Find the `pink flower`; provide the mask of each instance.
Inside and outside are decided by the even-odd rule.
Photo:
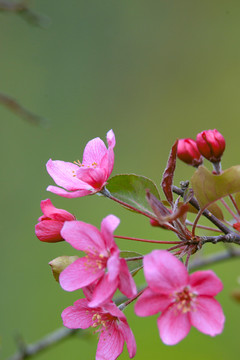
[[[148,316],[162,312],[157,321],[160,336],[163,342],[168,345],[172,345],[176,344],[186,336],[190,330],[191,326],[196,327],[199,331],[209,335],[214,336],[222,332],[225,319],[221,306],[214,298],[223,288],[221,281],[212,271],[198,271],[189,275],[184,265],[174,256],[168,252],[163,250],[156,250],[145,256],[143,261],[145,278],[149,286],[140,297],[135,306],[135,311],[138,316]]]
[[[95,329],[99,327],[95,332],[99,332],[99,340],[96,355],[96,360],[115,360],[123,351],[124,342],[126,341],[126,343],[130,358],[134,358],[136,351],[136,345],[134,336],[128,324],[125,316],[112,301],[104,306],[91,308],[87,299],[80,299],[75,302],[74,305],[67,308],[62,312],[63,325],[74,330],[79,328],[84,329],[91,327]]]
[[[130,298],[136,295],[136,286],[132,278],[127,266],[126,260],[118,257],[120,252],[113,238],[113,232],[119,224],[119,219],[113,215],[109,215],[101,222],[101,231],[89,224],[83,222],[77,221],[66,222],[63,227],[61,234],[64,239],[72,245],[75,249],[83,251],[87,254],[85,257],[80,258],[66,268],[60,275],[60,283],[63,289],[67,291],[73,291],[87,286],[92,284],[96,284],[91,301],[89,305],[93,307],[98,306],[111,300],[117,288],[125,295]]]
[[[35,232],[38,239],[44,242],[55,242],[64,241],[60,233],[65,221],[72,221],[76,219],[75,216],[65,210],[54,207],[50,199],[48,199],[41,201],[41,204],[40,204],[43,215],[38,219],[39,223],[35,227]]]
[[[177,155],[179,159],[186,163],[195,167],[197,167],[202,164],[203,160],[203,159],[199,151],[196,143],[194,139],[188,138],[184,138],[186,139],[179,139],[178,142]]]
[[[49,160],[46,165],[48,173],[59,187],[53,186],[48,186],[47,190],[64,197],[71,198],[86,196],[100,191],[106,184],[109,177],[112,172],[114,164],[114,154],[113,149],[115,146],[115,135],[111,129],[107,134],[108,150],[104,143],[100,138],[96,138],[88,142],[84,150],[82,164],[79,160],[74,163],[56,160],[56,161]]]

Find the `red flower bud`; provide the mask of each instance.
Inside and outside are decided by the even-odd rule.
[[[153,219],[150,219],[150,225],[154,227],[161,227],[158,221]]]
[[[240,222],[235,222],[237,223],[233,224],[234,229],[235,229],[240,232]]]
[[[214,163],[215,162],[219,162],[224,151],[225,147],[225,140],[221,133],[220,133],[215,129],[213,130],[207,130],[202,132],[197,135],[196,141],[198,148],[200,152],[205,158]]]
[[[41,201],[41,209],[43,214],[38,220],[38,222],[35,227],[35,232],[38,239],[44,242],[55,242],[64,241],[60,233],[65,221],[71,221],[76,220],[75,216],[68,212],[62,209],[59,209],[53,206],[50,199],[45,200]]]
[[[184,162],[195,167],[197,167],[202,164],[203,160],[196,143],[194,139],[189,138],[185,138],[187,139],[179,139],[178,143],[177,154],[178,158]]]

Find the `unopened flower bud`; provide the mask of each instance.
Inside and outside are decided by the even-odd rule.
[[[159,227],[160,225],[158,221],[153,219],[150,219],[150,225],[154,227]]]
[[[196,143],[194,139],[188,138],[184,138],[186,139],[179,139],[178,143],[177,154],[178,158],[184,162],[192,166],[197,167],[202,164],[203,160],[203,159],[199,151]]]
[[[55,280],[59,282],[59,276],[62,271],[69,265],[71,264],[79,258],[78,256],[60,256],[60,257],[53,259],[49,264],[51,267],[53,275],[55,279]]]
[[[167,229],[166,228],[165,226],[160,224],[158,220],[150,219],[150,225],[154,227],[159,227],[163,229]]]
[[[35,232],[38,239],[44,242],[56,242],[63,241],[63,239],[60,232],[63,226],[65,221],[71,221],[76,220],[75,216],[68,212],[62,209],[59,209],[53,206],[50,199],[45,200],[41,201],[41,208],[43,215],[38,219],[38,223],[35,227]]]
[[[200,152],[205,158],[214,163],[220,161],[223,153],[225,149],[225,140],[221,133],[219,132],[215,129],[211,130],[207,130],[202,132],[197,135],[196,141],[198,148]]]
[[[240,232],[240,222],[237,222],[233,224],[234,229],[235,229]]]

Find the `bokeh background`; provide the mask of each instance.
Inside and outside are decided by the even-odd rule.
[[[200,1],[184,0],[154,1],[130,0],[113,1],[84,0],[36,1],[29,3],[33,10],[47,16],[51,20],[46,28],[32,26],[16,14],[0,13],[0,91],[12,96],[28,109],[48,119],[48,126],[33,126],[0,105],[1,129],[1,232],[0,273],[1,282],[0,313],[1,358],[5,359],[16,351],[15,337],[21,335],[26,342],[34,342],[46,334],[62,326],[60,312],[80,297],[80,293],[65,293],[52,276],[48,262],[57,256],[74,254],[72,248],[64,243],[50,244],[42,243],[35,237],[34,226],[40,214],[40,200],[50,198],[54,205],[74,213],[79,219],[99,226],[103,216],[113,213],[121,218],[121,223],[115,234],[158,239],[174,239],[174,235],[149,226],[148,220],[120,208],[106,199],[96,196],[74,199],[65,199],[46,192],[46,187],[53,183],[44,166],[49,158],[70,161],[81,159],[84,147],[88,140],[98,136],[104,139],[108,130],[113,128],[117,141],[114,173],[134,173],[148,176],[159,185],[171,145],[177,137],[193,137],[203,129],[216,128],[226,137],[227,146],[223,161],[223,168],[239,163],[240,98],[240,2],[236,0],[206,0]],[[221,360],[239,358],[240,344],[239,339],[240,305],[234,302],[228,294],[238,286],[237,279],[240,274],[239,259],[212,267],[224,282],[224,291],[218,296],[227,318],[223,334],[215,338],[207,337],[193,328],[188,337],[177,346],[169,347],[162,344],[159,337],[155,318],[136,318],[131,305],[125,310],[138,345],[136,360],[151,359]],[[96,335],[82,338],[74,337],[38,356],[38,360],[94,359],[97,342]],[[145,254],[155,247],[118,240],[121,249],[134,249]],[[178,162],[175,183],[191,178],[192,169]],[[213,249],[210,244],[204,252],[220,250],[221,244]],[[128,359],[126,348],[119,359]],[[142,278],[139,274],[135,280],[141,283]]]

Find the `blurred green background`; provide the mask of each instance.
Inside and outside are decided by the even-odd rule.
[[[46,187],[53,182],[44,167],[49,158],[67,161],[81,160],[83,150],[88,140],[98,136],[104,139],[108,129],[113,129],[117,139],[114,174],[130,172],[148,176],[159,185],[171,145],[177,137],[193,137],[202,130],[217,128],[226,137],[227,147],[223,162],[223,168],[239,163],[240,98],[240,2],[231,0],[194,1],[190,0],[149,1],[135,0],[128,1],[80,0],[37,1],[30,3],[33,10],[49,17],[50,23],[46,29],[32,26],[17,15],[0,12],[0,92],[9,94],[30,110],[49,119],[49,126],[45,128],[31,125],[0,105],[1,129],[1,196],[2,212],[0,265],[1,269],[0,321],[1,357],[5,359],[16,351],[15,337],[20,335],[28,342],[33,342],[62,325],[60,312],[80,297],[80,292],[70,293],[64,292],[52,277],[48,262],[57,256],[74,254],[74,250],[65,243],[50,244],[42,243],[35,237],[34,226],[40,214],[40,200],[50,198],[55,206],[73,212],[78,219],[91,223],[98,227],[104,216],[112,212],[121,218],[121,223],[115,234],[156,239],[175,239],[173,234],[150,227],[147,220],[124,210],[106,199],[96,196],[74,199],[65,199],[45,191]],[[136,318],[132,306],[127,307],[126,314],[137,341],[137,360],[163,358],[169,360],[177,358],[206,360],[239,359],[240,344],[239,339],[240,306],[228,296],[237,285],[237,279],[240,274],[239,259],[212,267],[224,282],[224,289],[218,298],[227,317],[223,334],[215,338],[210,338],[192,329],[188,337],[177,346],[167,347],[160,342],[155,318]],[[98,337],[80,339],[75,337],[38,356],[38,360],[94,359]],[[151,251],[154,247],[118,240],[121,249],[132,249],[145,253]],[[192,169],[178,162],[175,183],[191,178]],[[220,245],[213,248],[209,245],[204,251],[221,250]],[[120,359],[128,359],[126,348]],[[141,282],[142,277],[138,275],[136,280]]]

